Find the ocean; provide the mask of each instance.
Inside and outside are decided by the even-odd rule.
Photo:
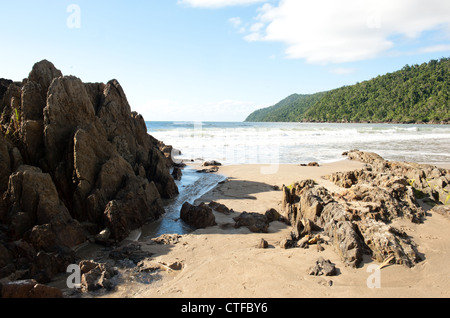
[[[156,138],[180,151],[181,155],[174,156],[176,160],[194,161],[215,160],[225,164],[306,164],[310,162],[326,163],[344,160],[342,153],[353,149],[375,152],[388,160],[424,163],[450,163],[450,126],[437,125],[343,124],[302,123],[250,123],[236,122],[232,123],[222,122],[147,122],[148,133]],[[179,219],[181,207],[185,201],[194,204],[194,201],[212,189],[226,177],[219,174],[200,174],[188,166],[183,171],[183,178],[176,182],[180,193],[176,198],[164,201],[165,215],[158,221],[147,225],[138,231],[137,237],[150,238],[165,234],[189,234],[193,229]]]
[[[396,161],[405,161],[423,163],[450,163],[450,125],[369,124],[301,123],[263,123],[227,122],[147,122],[149,134],[181,151],[181,155],[176,158],[187,160],[216,160],[225,164],[299,164],[313,162],[324,163],[342,160],[342,153],[354,149],[365,151],[375,152],[387,160]]]

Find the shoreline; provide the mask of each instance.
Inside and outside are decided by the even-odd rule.
[[[436,122],[387,122],[379,121],[381,122],[373,121],[303,121],[289,122],[291,121],[283,122],[260,121],[258,122],[248,121],[244,121],[244,123],[297,123],[318,124],[316,123],[323,124],[378,124],[401,125],[450,125],[450,122],[446,121]]]
[[[214,159],[226,164],[268,163],[277,162],[281,164],[292,164],[316,161],[320,163],[324,163],[342,160],[341,153],[355,148],[375,152],[389,160],[437,164],[445,162],[449,164],[448,133],[446,126],[434,125],[363,124],[275,123],[205,122],[204,125],[187,122],[178,123],[166,122],[155,123],[147,122],[148,131],[180,151],[173,154],[175,158],[183,160],[209,160]]]
[[[332,246],[324,245],[325,250],[320,252],[316,248],[302,249],[282,249],[279,243],[290,234],[292,227],[278,221],[271,223],[267,233],[253,233],[244,227],[234,228],[232,219],[244,211],[262,213],[271,208],[280,208],[282,191],[274,189],[309,177],[334,191],[342,190],[321,176],[334,172],[350,171],[365,166],[360,161],[344,160],[339,162],[313,167],[304,167],[296,165],[280,165],[275,174],[259,174],[263,165],[231,165],[221,166],[218,173],[226,176],[228,181],[219,185],[196,200],[195,204],[214,201],[225,205],[234,211],[229,215],[214,211],[217,225],[182,235],[177,243],[165,245],[154,245],[148,239],[141,242],[142,249],[152,254],[152,261],[161,264],[181,263],[181,269],[163,272],[155,283],[121,282],[113,292],[92,297],[120,298],[124,297],[143,298],[326,298],[426,297],[450,297],[450,292],[447,287],[450,282],[445,269],[450,259],[450,235],[447,230],[450,219],[436,213],[428,214],[423,224],[414,224],[401,219],[394,221],[395,226],[406,230],[416,243],[421,254],[425,255],[424,260],[411,268],[398,265],[390,265],[382,270],[382,284],[380,289],[368,289],[369,266],[378,263],[365,256],[361,267],[352,269],[343,263]],[[319,256],[328,259],[336,265],[339,274],[334,277],[317,277],[308,275],[307,270]],[[268,249],[262,249],[257,247],[262,238],[268,242]]]

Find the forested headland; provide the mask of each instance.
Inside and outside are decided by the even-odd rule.
[[[424,123],[450,123],[450,58],[444,58],[419,65],[406,65],[401,70],[374,78],[351,86],[346,86],[329,91],[308,95],[293,94],[277,104],[273,106],[255,111],[245,121],[250,122],[343,122]]]

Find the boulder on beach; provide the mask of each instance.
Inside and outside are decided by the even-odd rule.
[[[337,274],[337,270],[334,264],[329,260],[325,260],[324,258],[320,257],[315,263],[315,265],[308,270],[308,274],[310,275],[317,276],[336,276]]]
[[[183,204],[181,209],[180,214],[181,219],[189,225],[197,229],[204,228],[211,226],[215,226],[216,224],[215,217],[212,210],[209,206],[202,202],[199,206],[195,206],[187,202]]]
[[[283,219],[281,215],[276,209],[272,208],[265,212],[265,216],[266,216],[268,222],[281,221],[279,220],[283,221]]]
[[[212,166],[219,166],[223,165],[219,162],[215,160],[210,160],[212,161],[204,161],[202,164],[203,167]]]
[[[355,160],[370,164],[374,163],[377,161],[384,161],[384,159],[379,155],[375,153],[371,152],[366,152],[355,149],[349,151],[342,154],[343,156],[347,156],[350,160]]]
[[[249,213],[245,211],[233,219],[236,223],[235,224],[235,228],[239,228],[243,226],[248,228],[251,232],[258,233],[268,233],[268,229],[270,224],[266,216],[258,213]]]

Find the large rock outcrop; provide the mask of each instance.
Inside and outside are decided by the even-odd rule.
[[[352,160],[357,160],[367,164],[365,168],[354,171],[336,173],[324,177],[342,188],[341,193],[332,193],[322,186],[317,185],[313,180],[305,180],[283,188],[283,215],[293,227],[293,235],[298,239],[311,233],[311,229],[320,231],[327,236],[342,260],[349,266],[358,267],[364,254],[370,254],[374,260],[382,262],[390,258],[392,262],[410,267],[422,260],[413,241],[405,232],[393,226],[392,222],[399,218],[403,218],[411,222],[418,223],[423,221],[426,212],[418,203],[417,199],[427,199],[434,204],[448,203],[450,176],[449,171],[431,166],[412,163],[389,162],[376,154],[354,150],[344,154]]]
[[[63,253],[69,262],[72,257],[71,249],[107,228],[113,240],[119,241],[125,239],[131,231],[150,221],[158,219],[164,212],[162,198],[172,198],[178,194],[178,189],[170,171],[170,162],[159,148],[161,142],[148,135],[146,125],[142,116],[132,111],[125,94],[117,79],[106,83],[84,83],[77,77],[64,75],[50,62],[45,60],[35,64],[28,77],[19,83],[4,79],[0,80],[0,250],[0,277],[20,271],[20,279],[39,278],[41,268],[35,264],[38,253],[46,253],[49,260]],[[27,251],[25,258],[16,243],[21,242],[19,246]]]
[[[389,220],[399,217],[410,217],[409,212],[399,216],[395,215],[384,216],[382,211],[371,209],[373,205],[379,204],[384,199],[376,196],[368,201],[359,202],[349,198],[345,198],[346,194],[333,195],[325,188],[310,181],[297,183],[290,189],[284,186],[284,214],[290,221],[294,228],[294,232],[299,240],[304,235],[311,234],[304,231],[305,224],[314,224],[314,228],[319,230],[329,237],[332,244],[343,262],[352,267],[359,267],[364,254],[370,254],[374,260],[381,262],[394,255],[393,262],[411,267],[421,260],[413,242],[402,232],[391,225]],[[419,207],[415,205],[411,207],[414,212],[414,220],[420,218],[424,211]],[[403,205],[399,202],[398,207]]]
[[[330,180],[334,182],[338,185],[346,184],[347,188],[358,184],[371,182],[384,187],[392,187],[401,192],[406,188],[414,192],[415,196],[421,199],[425,199],[433,204],[450,204],[450,170],[437,167],[432,165],[407,162],[388,161],[376,154],[363,152],[358,150],[353,150],[343,153],[351,160],[355,160],[365,162],[369,164],[366,168],[361,170],[347,173],[337,173],[329,176]]]

